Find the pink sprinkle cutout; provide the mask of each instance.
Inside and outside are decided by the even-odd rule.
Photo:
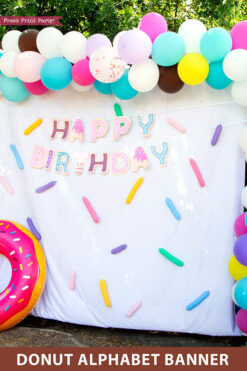
[[[142,303],[141,301],[138,301],[129,311],[126,315],[127,318],[129,318],[133,316],[137,310],[141,307]]]
[[[69,286],[70,290],[74,290],[75,288],[75,284],[76,272],[72,271],[71,273],[70,271]]]
[[[190,159],[190,163],[195,174],[197,178],[198,182],[201,187],[204,187],[205,185],[205,183],[200,171],[194,159]]]
[[[85,197],[82,198],[84,203],[88,210],[92,218],[95,223],[99,223],[99,219],[89,200]]]

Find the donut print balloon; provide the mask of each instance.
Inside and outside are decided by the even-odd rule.
[[[123,74],[125,70],[126,62],[122,60],[119,56],[117,50],[112,47],[102,47],[94,52],[91,56],[89,66],[91,73],[95,79],[103,83],[111,83],[116,81],[120,79]]]

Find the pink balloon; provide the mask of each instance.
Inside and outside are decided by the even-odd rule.
[[[92,75],[89,68],[89,59],[84,59],[75,63],[72,68],[72,77],[75,82],[79,85],[83,86],[87,86],[93,84],[96,80]]]
[[[233,44],[232,49],[243,49],[247,50],[247,20],[237,23],[231,30],[230,33],[232,38]]]
[[[112,46],[111,43],[111,42],[108,38],[108,37],[102,34],[94,34],[88,38],[86,45],[86,52],[88,57],[91,57],[92,53],[98,49],[104,46]]]
[[[17,56],[14,63],[14,71],[17,77],[21,80],[25,82],[29,82],[31,83],[40,80],[40,72],[42,67],[46,60],[46,58],[39,53],[37,52],[31,51],[27,51],[17,55]]]
[[[237,324],[239,328],[243,333],[247,333],[247,311],[242,309],[240,309],[237,314],[236,319]]]
[[[167,31],[167,23],[164,17],[160,14],[152,12],[147,14],[143,17],[142,17],[140,22],[138,28],[147,34],[153,42],[158,35]]]
[[[44,85],[41,80],[38,80],[38,81],[31,83],[29,83],[25,82],[24,84],[28,92],[29,92],[33,95],[41,95],[46,93],[46,92],[50,90],[46,87]]]

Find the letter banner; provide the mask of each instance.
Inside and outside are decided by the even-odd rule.
[[[82,369],[125,370],[133,369],[144,370],[163,370],[167,368],[170,370],[180,370],[187,369],[202,370],[209,369],[242,371],[246,369],[247,352],[246,347],[210,347],[206,348],[198,347],[191,348],[187,347],[176,348],[172,347],[155,347],[129,348],[131,347],[108,348],[101,347],[95,348],[86,347],[78,348],[42,348],[33,347],[27,348],[15,348],[0,348],[0,356],[2,365],[0,369],[7,370],[40,370],[44,369],[55,370],[78,370]]]

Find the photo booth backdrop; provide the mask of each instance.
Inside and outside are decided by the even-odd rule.
[[[111,96],[104,96],[92,89],[82,96],[70,88],[38,97],[33,96],[21,104],[13,104],[0,98],[1,123],[0,128],[0,174],[7,177],[15,190],[15,194],[11,196],[0,186],[1,218],[13,220],[24,225],[27,217],[31,217],[41,234],[41,241],[47,260],[47,278],[44,291],[32,314],[36,316],[74,323],[94,326],[183,332],[213,335],[240,335],[235,323],[231,289],[233,282],[227,268],[234,241],[233,223],[242,210],[240,195],[244,186],[245,158],[238,144],[239,134],[246,121],[245,109],[233,102],[228,89],[218,92],[203,84],[198,87],[186,86],[174,96],[169,96],[157,89],[129,101],[118,101],[125,115],[132,119],[132,128],[116,142],[112,138],[112,120],[115,116],[113,105],[117,100]],[[34,144],[45,148],[70,152],[95,152],[100,159],[103,152],[124,151],[132,158],[136,147],[142,146],[148,156],[150,163],[149,169],[140,169],[137,174],[130,171],[124,175],[114,176],[109,173],[104,175],[97,171],[93,174],[87,173],[88,161],[81,176],[74,175],[72,166],[68,176],[56,174],[53,166],[51,170],[35,169],[29,166]],[[53,118],[75,120],[79,118],[84,122],[84,142],[71,143],[58,137],[52,142],[50,138]],[[109,130],[106,136],[93,143],[89,142],[89,125],[92,118],[104,118],[109,124]],[[140,128],[135,123],[135,115],[142,115],[146,121],[148,113],[155,113],[157,119],[148,138],[142,137]],[[161,146],[162,141],[167,141],[170,146],[166,167],[160,167],[158,160],[150,153],[150,145]],[[6,259],[1,259],[0,264],[0,291],[7,285],[11,272]],[[82,196],[89,197],[101,221],[95,225],[82,202]],[[192,311],[186,311],[186,306],[205,290],[210,290],[210,297]],[[159,248],[166,249],[184,262],[184,267],[177,267],[159,254]],[[125,200],[132,186],[141,175],[145,179],[130,205],[126,205]],[[205,188],[200,187],[189,163],[190,157],[195,159],[205,180]],[[100,279],[105,279],[112,305],[111,309],[105,306],[99,286]],[[24,170],[20,171],[9,148],[10,143],[15,144],[24,162]],[[165,204],[166,196],[172,199],[181,215],[181,220],[177,222]],[[43,118],[43,124],[27,137],[23,135],[24,130],[38,118]],[[34,189],[52,180],[57,180],[57,185],[45,193],[37,194]],[[182,135],[167,123],[168,116],[183,125],[188,131]],[[211,139],[217,124],[222,124],[223,128],[218,144],[212,148]],[[142,301],[142,307],[130,318],[126,318],[126,313],[138,301]],[[69,290],[69,276],[71,271],[76,271],[76,285],[74,291]],[[127,249],[116,256],[111,254],[111,249],[122,244],[128,244]]]

